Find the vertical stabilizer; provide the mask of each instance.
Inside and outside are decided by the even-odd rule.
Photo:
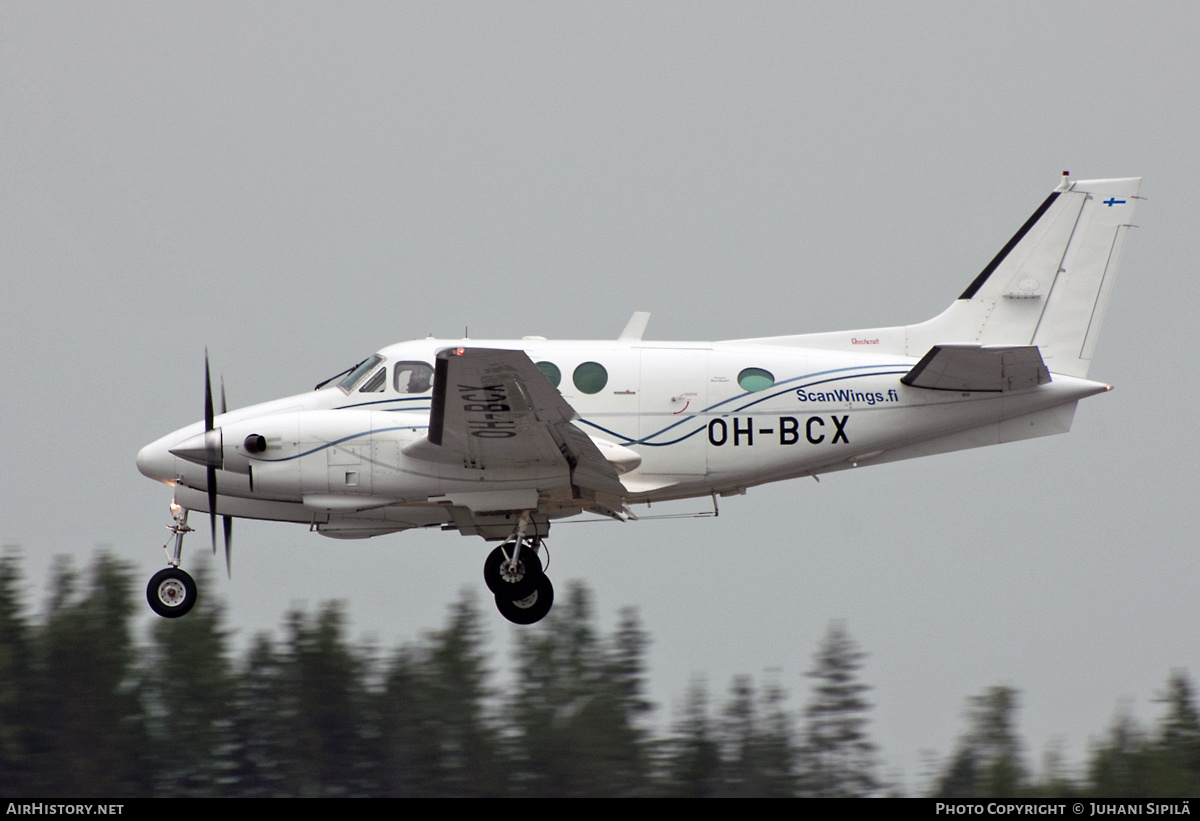
[[[1138,178],[1070,182],[1066,179],[1044,202],[972,282],[955,303],[938,317],[907,329],[908,348],[918,350],[947,342],[970,342],[985,345],[1037,345],[1049,371],[1079,377],[1086,376],[1115,275],[1124,239],[1130,227],[1141,182]]]
[[[1041,350],[1049,368],[1055,372],[1081,377],[1087,374],[1116,274],[1123,245],[1130,230],[1141,179],[1088,182],[1089,195],[1084,203],[1075,234],[1069,246],[1032,340]]]
[[[1083,378],[1087,374],[1124,243],[1134,215],[1142,178],[1071,181],[1066,177],[944,312],[920,324],[739,340],[749,342],[922,358],[935,346],[960,345],[1018,347],[1036,345],[1048,371]]]

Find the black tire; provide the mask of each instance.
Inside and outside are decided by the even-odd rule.
[[[502,596],[510,600],[521,599],[530,595],[536,590],[538,580],[544,576],[540,560],[535,552],[526,545],[521,550],[516,573],[502,574],[502,563],[507,560],[505,551],[512,551],[512,543],[508,542],[492,551],[485,560],[484,569],[484,579],[490,591],[497,596]]]
[[[507,620],[516,624],[527,625],[538,622],[548,614],[553,604],[554,596],[554,590],[549,578],[543,575],[537,581],[536,590],[524,599],[512,600],[497,595],[495,599],[498,610]]]
[[[197,597],[197,587],[191,576],[179,568],[169,567],[158,572],[151,579],[147,588],[147,599],[150,607],[156,614],[165,618],[177,618],[185,615],[194,607]]]

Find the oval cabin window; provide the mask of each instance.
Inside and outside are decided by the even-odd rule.
[[[738,378],[738,384],[744,390],[750,392],[755,392],[764,390],[773,386],[775,381],[773,374],[764,369],[758,368],[746,368],[739,373]]]
[[[553,363],[548,361],[536,362],[536,366],[546,377],[552,386],[556,388],[561,384],[561,370]]]
[[[604,388],[607,383],[608,375],[606,370],[601,364],[594,362],[585,362],[578,366],[573,372],[573,381],[576,388],[585,394],[595,394]]]

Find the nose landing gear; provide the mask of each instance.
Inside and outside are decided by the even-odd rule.
[[[174,551],[168,554],[168,567],[153,575],[147,587],[147,598],[149,606],[157,615],[167,618],[177,618],[185,615],[194,607],[197,597],[197,587],[191,576],[180,568],[183,536],[193,530],[187,524],[188,511],[172,501],[171,508],[174,522],[167,528],[172,532],[174,539]],[[163,545],[165,552],[168,545]]]

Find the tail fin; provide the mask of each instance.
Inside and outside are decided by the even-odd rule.
[[[906,348],[922,352],[936,344],[959,342],[987,345],[1037,345],[1050,372],[1086,377],[1126,236],[1131,225],[1141,178],[1076,181],[1064,180],[972,282],[955,303],[937,317],[906,329]]]

